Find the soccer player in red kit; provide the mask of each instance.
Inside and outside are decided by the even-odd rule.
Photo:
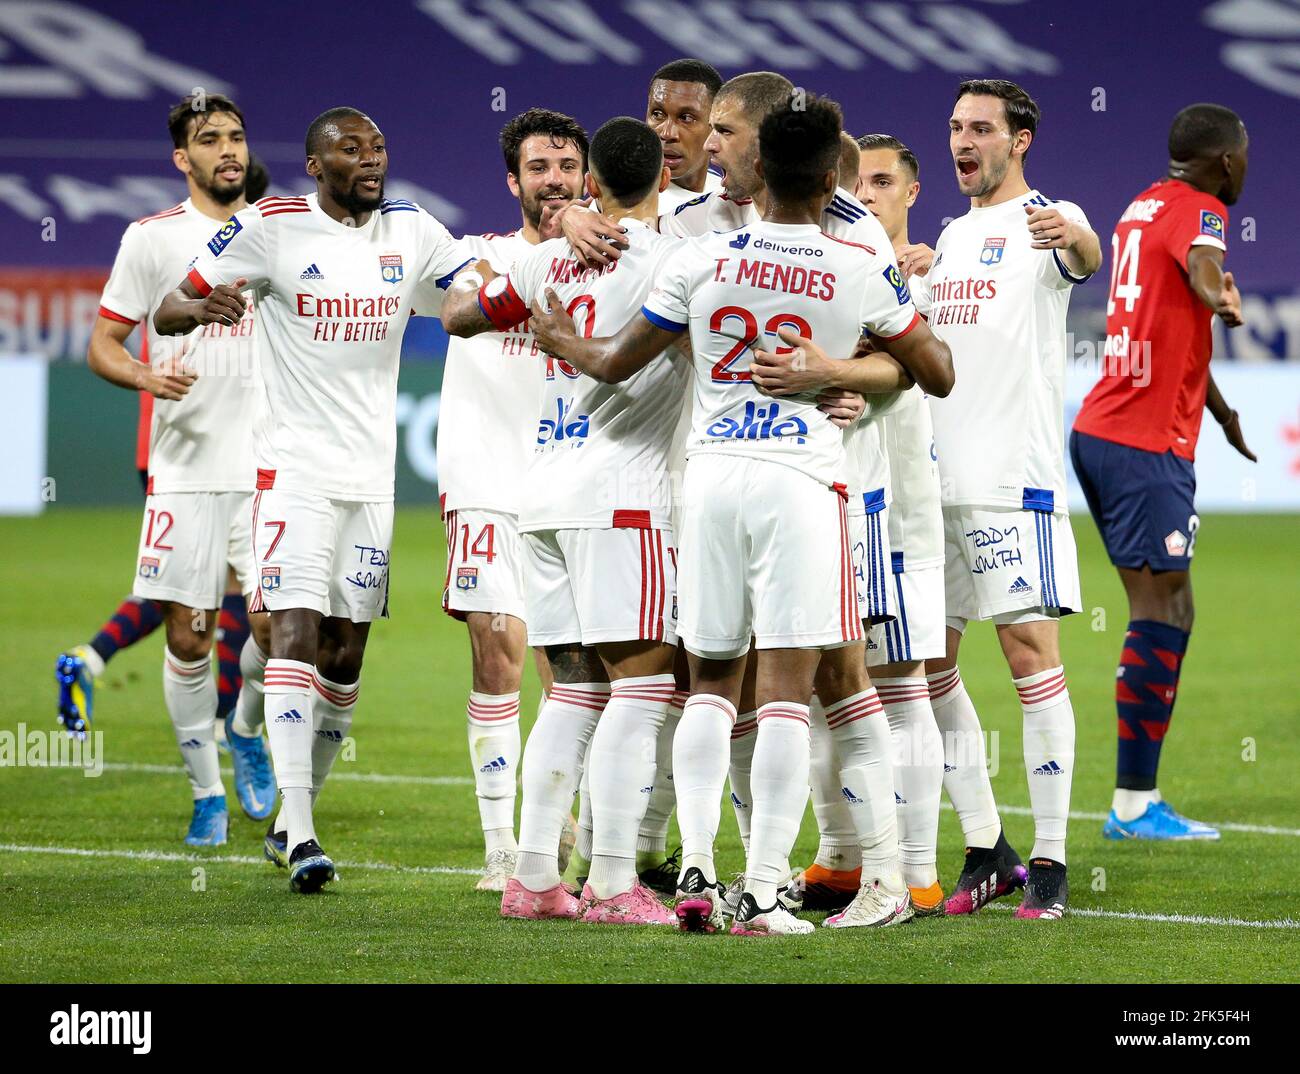
[[[1236,451],[1255,461],[1242,436],[1237,412],[1226,405],[1209,374],[1212,315],[1234,328],[1242,323],[1240,297],[1230,273],[1224,271],[1228,212],[1241,193],[1247,167],[1247,133],[1239,117],[1223,105],[1195,104],[1178,113],[1170,130],[1168,175],[1135,197],[1123,214],[1112,238],[1112,273],[1107,309],[1107,338],[1102,376],[1085,400],[1070,437],[1071,457],[1111,560],[1118,569],[1129,599],[1130,617],[1117,676],[1118,754],[1116,791],[1103,834],[1110,839],[1219,839],[1218,830],[1175,813],[1155,787],[1161,745],[1167,732],[1194,614],[1189,570],[1199,521],[1194,508],[1194,457],[1203,408],[1208,407]]]

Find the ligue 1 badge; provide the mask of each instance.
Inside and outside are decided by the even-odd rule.
[[[986,238],[980,257],[980,263],[986,266],[991,266],[1000,262],[1002,258],[1006,241],[1004,237]]]
[[[402,258],[400,254],[379,255],[379,261],[382,279],[389,284],[396,284],[403,280],[404,274]]]

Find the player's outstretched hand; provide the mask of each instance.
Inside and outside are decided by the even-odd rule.
[[[586,266],[592,268],[605,266],[617,260],[629,246],[624,237],[627,229],[607,215],[588,211],[583,207],[586,203],[573,202],[565,206],[556,214],[563,236]]]
[[[215,323],[230,326],[237,324],[243,316],[248,305],[241,292],[242,287],[247,286],[247,280],[241,277],[232,285],[223,284],[213,288],[203,300],[195,317],[199,324]]]
[[[899,270],[905,279],[915,275],[925,276],[934,262],[935,251],[923,242],[914,244],[904,244],[895,248]]]
[[[1237,327],[1243,324],[1241,305],[1241,296],[1231,272],[1224,272],[1222,285],[1215,308],[1215,312],[1227,327]]]
[[[783,352],[770,352],[755,348],[750,370],[752,382],[765,394],[778,397],[818,391],[826,387],[830,380],[830,359],[813,342],[787,327],[778,329],[778,337],[793,349]]]
[[[1042,250],[1053,249],[1066,249],[1074,246],[1079,238],[1078,230],[1081,226],[1066,218],[1056,208],[1037,208],[1026,204],[1027,224],[1031,233],[1031,244],[1034,249]]]
[[[562,301],[550,287],[545,290],[546,301],[549,308],[544,308],[540,302],[535,300],[532,305],[529,327],[537,344],[545,353],[562,354],[565,342],[576,337],[575,323],[565,308]]]
[[[196,371],[184,365],[183,358],[166,358],[153,367],[143,366],[143,375],[140,381],[140,387],[159,399],[170,401],[178,401],[186,395],[198,376]]]
[[[843,389],[828,389],[817,396],[818,410],[826,414],[829,420],[838,427],[845,428],[857,421],[866,410],[866,399],[859,393]]]
[[[1241,455],[1253,462],[1258,462],[1257,457],[1249,448],[1245,442],[1240,423],[1239,413],[1235,409],[1231,411],[1229,419],[1222,424],[1225,437],[1230,445]]]

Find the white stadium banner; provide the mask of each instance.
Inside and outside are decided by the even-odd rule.
[[[46,454],[47,434],[47,391],[48,361],[42,355],[0,355],[0,397],[5,403],[5,419],[0,424],[0,508],[0,515],[35,515],[41,513],[54,490],[47,486]]]
[[[1228,444],[1210,413],[1205,413],[1196,454],[1195,468],[1197,479],[1196,504],[1198,512],[1300,512],[1300,363],[1242,364],[1214,362],[1210,368],[1227,402],[1239,412],[1246,442],[1259,458],[1255,464],[1237,454]],[[1071,365],[1067,372],[1065,395],[1065,426],[1067,433],[1082,402],[1097,378],[1097,365],[1085,362]],[[1087,507],[1067,455],[1070,509],[1083,513]]]

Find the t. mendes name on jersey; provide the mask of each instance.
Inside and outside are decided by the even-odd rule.
[[[733,284],[795,295],[801,295],[828,302],[834,298],[836,277],[834,273],[745,257],[735,258],[728,257],[715,260],[714,282]]]
[[[295,296],[297,316],[315,319],[312,340],[326,342],[371,342],[388,339],[389,319],[400,313],[402,299],[395,295],[355,296],[345,292],[342,297],[324,297],[299,291]]]
[[[993,279],[967,278],[963,279],[948,279],[934,282],[930,289],[932,308],[929,318],[931,325],[968,324],[977,324],[982,303],[997,298],[997,282]]]

